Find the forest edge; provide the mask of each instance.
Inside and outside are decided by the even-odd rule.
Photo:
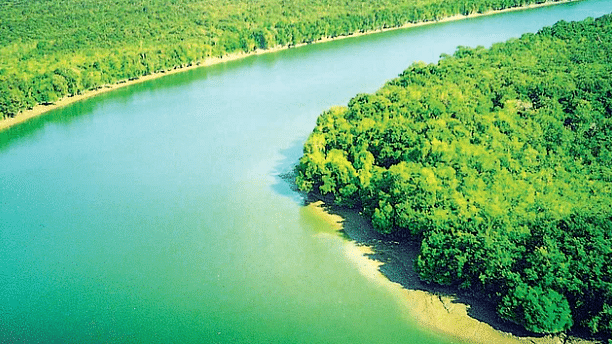
[[[296,48],[310,44],[323,43],[347,38],[360,36],[395,30],[405,29],[427,25],[454,21],[490,15],[501,13],[524,10],[579,1],[581,0],[570,0],[552,1],[548,0],[540,4],[531,4],[523,6],[466,15],[460,14],[433,21],[426,21],[415,23],[407,23],[398,27],[393,27],[370,31],[358,32],[333,38],[327,37],[322,38],[311,43],[302,43],[295,45],[278,46],[273,48],[246,53],[235,53],[226,55],[222,57],[214,57],[201,61],[195,63],[189,66],[178,66],[166,71],[154,73],[130,80],[123,80],[113,84],[105,85],[101,86],[94,90],[86,91],[81,94],[70,96],[66,96],[51,104],[40,104],[36,105],[31,109],[23,111],[14,116],[0,120],[0,131],[3,131],[14,126],[25,122],[31,119],[45,114],[51,111],[116,89],[159,78],[164,76],[186,71],[201,67],[205,67],[227,62],[238,60],[249,56],[275,52],[288,49]]]

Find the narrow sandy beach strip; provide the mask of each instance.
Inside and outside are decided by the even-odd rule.
[[[236,53],[227,55],[221,58],[210,58],[187,67],[182,67],[173,69],[144,76],[134,80],[124,81],[110,85],[105,85],[96,90],[91,91],[87,91],[82,94],[69,97],[65,97],[50,105],[36,105],[33,109],[24,111],[11,118],[0,120],[0,131],[4,130],[17,124],[22,123],[30,119],[44,114],[50,111],[112,90],[130,85],[143,82],[168,75],[189,70],[195,68],[209,66],[221,63],[240,59],[248,56],[274,52],[287,49],[300,47],[310,43],[303,43],[293,46],[280,46],[264,50],[259,50],[249,53]],[[524,6],[467,15],[456,15],[438,20],[415,23],[408,23],[402,26],[362,32],[357,32],[349,35],[334,37],[325,37],[310,44],[329,42],[336,40],[388,31],[393,30],[397,30],[438,23],[448,22],[494,14],[535,8],[571,2],[580,0],[564,0],[556,2],[548,1],[541,4],[533,4]]]
[[[399,283],[394,282],[381,272],[381,268],[385,263],[369,258],[378,253],[375,248],[353,241],[345,240],[345,251],[347,258],[355,264],[360,273],[373,282],[385,288],[396,298],[408,321],[415,322],[424,328],[437,332],[466,343],[497,344],[520,344],[533,343],[537,344],[596,343],[577,338],[563,336],[545,336],[541,337],[523,336],[519,337],[496,329],[487,323],[476,319],[469,315],[470,306],[459,301],[456,296],[450,294],[420,290],[407,289]],[[358,237],[367,232],[373,233],[368,235],[380,238],[366,220],[355,212],[348,210],[339,215],[334,210],[330,213],[327,206],[321,201],[316,201],[307,206],[308,211],[322,219],[330,225],[331,229],[336,231],[336,235],[341,236],[340,230],[349,235],[356,233]],[[404,266],[396,265],[391,268],[400,271],[390,271],[386,269],[386,273],[399,274],[414,273],[406,271],[405,266],[412,266],[412,262],[405,262]]]

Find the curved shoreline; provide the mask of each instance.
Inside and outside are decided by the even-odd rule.
[[[597,342],[564,335],[550,335],[537,337],[528,335],[520,336],[494,328],[491,324],[495,322],[494,315],[488,313],[484,321],[471,316],[471,306],[451,292],[439,292],[434,285],[428,288],[406,286],[392,280],[392,275],[413,274],[410,261],[403,264],[388,264],[388,260],[406,259],[401,253],[395,256],[376,247],[371,243],[384,241],[385,237],[376,233],[367,220],[355,211],[328,206],[322,201],[314,201],[305,206],[308,211],[326,221],[339,237],[343,237],[342,232],[351,239],[344,239],[346,257],[355,264],[360,273],[373,283],[385,288],[398,301],[398,307],[402,310],[409,321],[429,330],[446,335],[450,340],[455,339],[465,343],[475,343],[488,344],[493,343],[524,344],[528,343],[541,344],[560,344],[564,343],[585,344],[593,344]],[[394,246],[395,242],[384,242],[381,246],[385,247]]]
[[[454,21],[490,15],[507,12],[523,10],[536,8],[578,1],[580,0],[563,0],[561,1],[546,1],[540,4],[533,4],[499,10],[494,10],[483,13],[475,13],[467,15],[456,15],[437,20],[414,23],[408,23],[398,27],[394,27],[355,33],[332,38],[328,37],[324,37],[311,43],[303,43],[292,46],[279,46],[264,50],[258,50],[248,53],[234,53],[226,55],[222,57],[214,57],[196,63],[190,66],[177,68],[140,77],[134,80],[122,81],[109,85],[104,85],[95,90],[87,91],[78,95],[64,97],[50,105],[44,105],[38,104],[31,109],[21,112],[14,117],[0,120],[0,131],[3,131],[13,126],[27,121],[32,118],[43,115],[52,110],[63,107],[82,100],[123,87],[162,77],[168,75],[186,71],[196,68],[209,66],[240,59],[253,55],[257,55],[295,48],[306,45],[326,42],[372,34],[394,30],[398,30],[421,26]]]

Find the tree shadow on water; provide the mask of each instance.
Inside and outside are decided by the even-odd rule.
[[[298,204],[305,204],[306,194],[300,191],[295,184],[295,169],[303,152],[303,145],[306,139],[305,138],[294,141],[288,148],[279,151],[281,158],[274,167],[272,174],[275,182],[270,186],[274,192],[278,194],[289,198]]]

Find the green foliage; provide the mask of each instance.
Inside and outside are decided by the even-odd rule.
[[[564,331],[568,329],[572,326],[572,318],[568,302],[564,296],[551,289],[544,291],[540,286],[532,287],[525,284],[521,284],[512,290],[502,298],[499,308],[499,313],[503,316],[525,326],[526,329],[536,333],[556,333]]]
[[[192,65],[213,57],[220,57],[235,53],[247,53],[255,50],[313,42],[325,37],[334,37],[442,18],[458,14],[467,14],[524,5],[538,0],[442,0],[379,0],[373,1],[351,0],[291,0],[173,0],[117,0],[113,1],[83,0],[61,1],[54,0],[16,1],[0,0],[0,86],[0,111],[4,117],[11,116],[38,103],[51,103],[62,97],[77,94],[109,84],[179,67]]]
[[[612,15],[580,22],[560,22],[539,32],[494,45],[489,49],[459,47],[453,56],[445,56],[436,64],[416,63],[373,95],[361,94],[354,97],[345,108],[335,108],[323,114],[307,142],[298,170],[298,186],[304,190],[332,194],[342,203],[354,206],[370,217],[373,225],[380,232],[419,236],[422,240],[420,255],[415,263],[422,279],[429,282],[455,286],[484,294],[496,302],[499,315],[537,333],[560,333],[575,325],[589,329],[593,334],[612,335],[612,101]]]

